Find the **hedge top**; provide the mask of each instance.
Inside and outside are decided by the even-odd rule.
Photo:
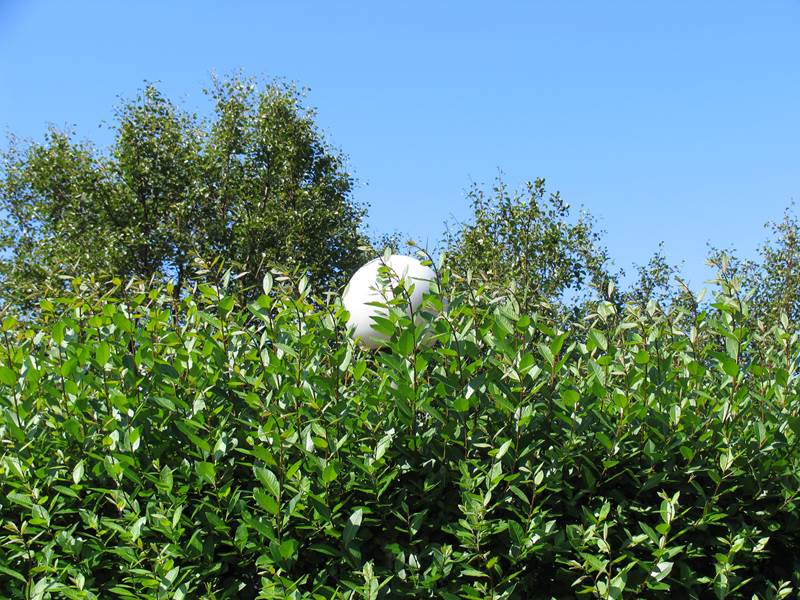
[[[401,306],[390,306],[378,327],[390,352],[367,354],[349,340],[342,303],[311,299],[305,281],[278,277],[255,302],[243,307],[230,292],[232,276],[204,283],[177,304],[168,290],[143,288],[124,299],[75,280],[75,294],[42,303],[42,313],[29,324],[7,317],[2,324],[0,380],[0,595],[16,598],[317,598],[742,597],[778,598],[796,594],[800,569],[800,398],[795,363],[800,346],[786,319],[763,326],[753,322],[737,289],[725,285],[705,311],[665,313],[655,305],[622,310],[601,302],[564,332],[545,305],[521,315],[513,296],[472,285],[466,293],[445,270],[440,276],[448,308],[414,322]],[[434,348],[417,343],[426,332],[437,338]]]

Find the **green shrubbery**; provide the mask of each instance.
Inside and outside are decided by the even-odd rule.
[[[712,304],[695,312],[661,311],[657,305],[623,309],[601,302],[562,331],[549,305],[521,315],[512,296],[442,274],[448,308],[415,329],[400,308],[378,326],[393,335],[389,351],[369,355],[348,342],[340,303],[310,298],[306,282],[278,278],[254,304],[241,307],[224,283],[200,285],[179,303],[169,289],[103,293],[75,279],[73,296],[42,302],[40,314],[29,322],[3,321],[0,375],[0,521],[0,594],[13,598],[322,598],[743,597],[775,598],[796,595],[800,570],[800,401],[794,367],[800,346],[786,319],[760,327],[734,285],[724,281]],[[418,345],[423,328],[434,330],[437,346]]]

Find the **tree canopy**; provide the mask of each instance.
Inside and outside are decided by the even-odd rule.
[[[800,323],[800,219],[788,208],[780,221],[771,222],[766,224],[773,236],[760,248],[760,261],[748,265],[748,278],[753,288],[754,298],[758,313],[766,317],[785,314],[796,329]]]
[[[256,286],[266,266],[304,267],[316,289],[330,289],[342,284],[363,258],[359,248],[367,241],[360,228],[366,210],[352,198],[353,181],[341,153],[327,143],[315,123],[315,112],[304,105],[302,93],[292,85],[277,83],[262,84],[236,76],[216,81],[206,92],[214,107],[209,117],[203,118],[177,107],[152,84],[116,111],[114,143],[106,151],[76,140],[73,133],[51,129],[43,142],[13,143],[5,154],[0,175],[0,206],[3,223],[0,264],[3,301],[25,305],[44,293],[55,294],[64,286],[59,276],[91,273],[102,276],[173,279],[177,296],[192,273],[193,257],[220,258],[246,274],[242,280],[245,288]]]
[[[250,299],[256,297],[265,270],[275,267],[304,271],[315,293],[338,289],[367,258],[364,247],[372,244],[362,229],[367,209],[353,198],[354,181],[342,153],[328,143],[315,123],[316,113],[305,105],[302,91],[292,84],[268,83],[236,76],[214,80],[205,93],[211,109],[201,117],[169,101],[155,84],[146,86],[137,97],[122,103],[115,113],[113,141],[107,149],[77,140],[74,132],[52,129],[38,142],[12,140],[0,163],[0,302],[33,309],[41,298],[61,295],[72,276],[170,281],[178,298],[198,272],[194,263],[218,261],[241,275],[237,289]],[[697,303],[661,250],[637,270],[639,278],[622,290],[592,216],[583,211],[576,217],[560,194],[547,191],[544,179],[537,179],[514,191],[500,178],[491,189],[473,185],[467,195],[472,210],[471,219],[448,230],[442,244],[446,262],[456,277],[466,274],[514,294],[523,311],[544,300],[566,315],[588,298],[611,300],[618,308],[628,302],[690,308]],[[769,224],[773,235],[755,262],[726,258],[726,269],[741,276],[744,293],[755,296],[754,309],[766,322],[785,314],[794,325],[800,321],[800,222],[789,210],[780,222]],[[371,245],[398,247],[398,235],[382,237]],[[720,266],[719,253],[713,250],[711,261]]]
[[[590,215],[583,213],[576,219],[572,218],[570,207],[557,192],[547,194],[544,178],[527,183],[522,190],[511,190],[501,178],[490,191],[474,185],[467,195],[472,207],[472,219],[447,232],[445,240],[448,265],[456,271],[471,271],[474,276],[504,288],[513,283],[519,305],[525,310],[541,299],[552,301],[561,299],[565,293],[584,297],[592,287],[606,289],[610,276],[607,270],[608,255],[601,244],[601,234],[595,227]]]

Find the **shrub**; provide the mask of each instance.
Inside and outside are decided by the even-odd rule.
[[[168,289],[144,290],[123,302],[76,279],[72,296],[44,301],[35,322],[2,321],[0,439],[0,594],[15,598],[322,598],[745,597],[775,598],[796,594],[800,567],[798,386],[793,364],[800,348],[785,319],[762,331],[749,322],[747,302],[725,281],[710,307],[679,319],[652,304],[620,312],[603,302],[568,331],[560,331],[546,304],[520,315],[512,296],[490,296],[481,288],[449,296],[447,310],[433,297],[439,315],[415,327],[399,307],[377,325],[392,336],[388,351],[368,355],[348,341],[340,302],[310,298],[306,279],[266,278],[264,294],[245,308],[221,285],[200,284],[179,303]],[[438,337],[435,347],[416,343],[427,328]],[[442,272],[441,290],[453,289],[451,275]]]

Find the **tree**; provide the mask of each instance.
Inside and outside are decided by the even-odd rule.
[[[763,327],[768,328],[781,320],[784,314],[788,320],[789,330],[800,331],[800,221],[791,208],[785,209],[782,220],[767,222],[765,226],[772,234],[759,249],[758,257],[754,259],[739,258],[734,249],[711,248],[708,262],[719,270],[722,276],[728,280],[738,280],[741,286],[740,293],[743,298],[750,298],[750,310],[752,317],[761,321]]]
[[[243,289],[256,287],[265,268],[278,264],[292,269],[303,265],[315,289],[328,289],[342,284],[363,259],[361,248],[367,241],[360,228],[366,209],[352,200],[353,181],[341,154],[326,142],[315,124],[315,112],[304,106],[302,93],[291,85],[272,83],[263,86],[239,76],[216,81],[206,93],[214,105],[209,118],[202,118],[176,107],[152,84],[116,112],[115,141],[107,152],[74,140],[72,133],[50,130],[43,142],[22,144],[12,139],[0,172],[0,214],[4,220],[0,261],[1,301],[32,306],[41,294],[62,290],[61,274],[92,273],[101,276],[173,279],[177,297],[192,274],[192,259],[219,257],[244,272]]]
[[[777,222],[769,222],[767,226],[773,235],[770,240],[761,247],[760,252],[761,261],[750,272],[750,282],[754,288],[754,306],[758,307],[760,316],[770,319],[779,319],[781,314],[786,314],[795,332],[800,326],[800,220],[790,209],[786,209],[782,220]]]
[[[544,179],[528,182],[521,191],[513,192],[499,179],[490,193],[474,185],[468,194],[472,207],[472,219],[454,231],[447,230],[445,241],[447,263],[457,272],[472,271],[473,275],[495,283],[502,288],[513,283],[521,309],[528,310],[538,300],[560,301],[566,293],[574,297],[587,294],[591,285],[606,292],[612,279],[605,269],[608,258],[605,249],[600,246],[600,235],[589,215],[583,214],[576,220],[571,220],[570,208],[558,192],[547,195]]]

